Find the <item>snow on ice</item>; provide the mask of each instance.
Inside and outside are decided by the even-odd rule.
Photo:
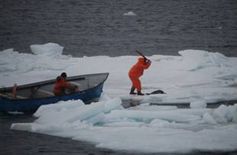
[[[174,56],[154,55],[149,57],[152,61],[152,66],[147,70],[142,78],[143,92],[150,92],[159,89],[163,90],[168,94],[157,95],[153,95],[142,97],[133,97],[134,99],[143,100],[143,104],[126,109],[121,105],[121,99],[132,98],[128,95],[130,84],[127,73],[131,65],[136,62],[137,56],[127,56],[113,57],[103,56],[85,57],[77,58],[66,55],[62,55],[63,47],[54,43],[50,43],[42,45],[31,45],[32,54],[20,53],[11,48],[0,52],[0,86],[11,86],[15,83],[22,84],[50,79],[54,78],[62,72],[67,72],[69,76],[81,74],[108,72],[110,73],[109,77],[105,83],[103,94],[99,102],[86,105],[80,100],[62,101],[57,104],[41,106],[34,115],[37,119],[32,123],[15,123],[10,127],[13,129],[46,134],[75,139],[73,140],[87,141],[94,144],[98,147],[137,152],[146,152],[150,153],[161,152],[187,152],[195,150],[224,151],[237,150],[237,105],[222,105],[214,109],[207,108],[207,103],[226,100],[237,100],[237,58],[233,57],[226,57],[219,53],[212,53],[207,51],[195,50],[189,50],[179,51],[179,56]],[[182,109],[172,106],[163,106],[149,105],[150,102],[174,103],[185,102],[190,102],[190,108],[186,109]]]

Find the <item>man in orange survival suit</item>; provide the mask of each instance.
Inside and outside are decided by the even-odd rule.
[[[132,67],[129,71],[129,77],[132,82],[132,86],[131,89],[130,94],[135,94],[135,88],[137,91],[137,95],[144,95],[141,91],[141,83],[139,77],[141,77],[143,74],[144,70],[149,68],[151,64],[151,61],[150,60],[145,58],[146,57],[139,57],[137,63],[134,65]]]
[[[66,90],[70,90],[70,92],[75,92],[78,87],[66,81],[67,75],[64,71],[61,75],[62,76],[58,76],[56,80],[56,84],[55,82],[53,93],[54,91],[55,96],[59,96],[64,95]]]

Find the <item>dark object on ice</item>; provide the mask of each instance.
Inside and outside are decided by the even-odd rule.
[[[146,93],[146,95],[157,94],[166,94],[164,91],[160,90],[155,90],[157,91],[154,91],[150,93]]]
[[[53,90],[55,79],[30,84],[22,85],[17,86],[15,97],[12,91],[14,87],[0,88],[0,112],[21,112],[29,114],[33,113],[42,105],[57,103],[59,101],[63,101],[80,99],[86,104],[93,102],[98,100],[103,90],[103,85],[109,74],[110,73],[100,73],[96,74],[91,74],[83,75],[68,77],[66,80],[75,85],[80,85],[80,91],[74,92],[73,93],[69,92],[62,96],[56,96],[53,94]]]

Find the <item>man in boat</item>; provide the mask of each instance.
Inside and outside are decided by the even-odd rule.
[[[68,75],[64,72],[59,76],[57,77],[56,82],[54,86],[54,90],[53,91],[55,95],[55,96],[59,96],[67,94],[66,92],[72,93],[76,91],[78,91],[78,86],[72,84],[66,80],[67,76]]]
[[[144,95],[141,91],[142,87],[141,86],[141,82],[139,78],[143,75],[144,70],[149,68],[151,64],[151,61],[145,57],[139,57],[137,63],[134,65],[132,67],[129,71],[129,77],[132,82],[132,86],[130,92],[130,94],[136,94],[136,93],[134,92],[136,88],[137,91],[137,96],[138,95]]]

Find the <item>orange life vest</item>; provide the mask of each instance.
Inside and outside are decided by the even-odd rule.
[[[61,80],[57,80],[54,86],[54,90],[53,91],[56,96],[59,95],[63,95],[65,93],[65,89],[70,88],[70,84],[66,81],[63,79],[59,79]]]
[[[131,79],[133,87],[134,87],[138,90],[136,91],[141,91],[141,83],[139,79],[140,76],[142,76],[145,69],[148,69],[151,64],[151,62],[150,61],[146,62],[145,63],[145,59],[140,57],[139,59],[138,57],[138,62],[133,66],[132,67],[129,71],[129,78]]]
[[[139,56],[137,63],[134,65],[132,67],[129,71],[129,77],[138,77],[142,76],[145,69],[148,69],[151,64],[150,62],[148,63],[146,63],[144,58],[140,57]]]

